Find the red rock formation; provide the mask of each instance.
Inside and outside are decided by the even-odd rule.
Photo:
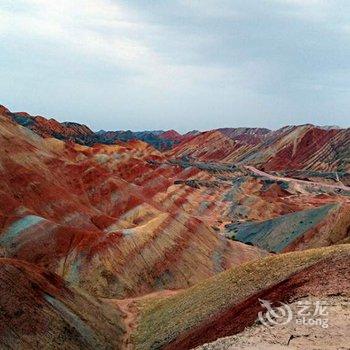
[[[0,340],[1,348],[11,349],[40,348],[98,349],[97,348],[121,349],[121,340],[124,330],[121,318],[121,312],[115,307],[113,312],[108,305],[92,297],[88,297],[69,287],[59,276],[24,261],[12,259],[0,259]]]
[[[175,348],[185,348],[240,330],[236,325],[249,325],[257,313],[256,296],[284,298],[318,290],[315,266],[333,277],[326,287],[335,292],[346,285],[343,277],[347,271],[348,248],[323,248],[315,253],[311,252],[277,255],[270,260],[260,260],[269,253],[258,248],[225,238],[224,233],[235,225],[256,223],[277,218],[283,220],[278,238],[283,241],[292,234],[282,215],[327,206],[337,208],[324,215],[322,209],[314,225],[308,221],[307,230],[283,247],[284,251],[301,250],[349,242],[349,189],[337,179],[329,179],[326,172],[309,171],[313,169],[330,170],[348,168],[349,130],[324,129],[311,126],[289,127],[271,133],[263,129],[212,131],[192,135],[168,152],[157,151],[147,143],[136,140],[109,145],[97,143],[90,147],[73,142],[77,138],[90,136],[91,130],[79,124],[63,123],[21,113],[12,113],[0,107],[0,258],[0,308],[6,312],[0,314],[0,342],[13,349],[28,343],[31,347],[104,348],[150,343]],[[156,304],[144,302],[145,295],[170,289],[174,298]],[[128,334],[124,336],[119,305],[130,304],[130,308],[123,309]],[[270,170],[298,169],[302,172],[274,173]],[[138,303],[146,305],[145,312],[138,319]],[[171,130],[164,136],[175,139],[179,136]],[[227,269],[242,266],[237,278],[236,273]],[[135,300],[114,301],[126,297],[139,298]],[[100,297],[110,299],[108,308]],[[159,329],[151,334],[146,334],[153,326]],[[297,220],[291,229],[304,223]],[[130,318],[140,324],[130,324]]]
[[[16,122],[29,128],[38,134],[43,137],[55,137],[61,139],[75,139],[81,137],[92,135],[93,131],[86,126],[81,124],[69,122],[60,123],[54,119],[47,119],[41,116],[32,116],[25,112],[19,112],[13,113],[3,106],[0,105],[0,110],[1,114],[10,118]]]
[[[323,128],[311,125],[302,126],[284,127],[274,132],[260,131],[266,129],[257,129],[258,131],[243,132],[238,129],[220,129],[216,131],[204,132],[191,139],[187,142],[183,142],[168,153],[172,157],[180,158],[186,156],[199,161],[216,161],[226,163],[233,163],[253,165],[265,170],[293,170],[297,169],[327,171],[349,171],[350,129]]]
[[[0,242],[5,256],[19,258],[43,266],[69,280],[72,284],[85,288],[95,295],[113,297],[140,294],[166,288],[184,288],[229,267],[262,256],[264,252],[224,238],[213,232],[202,218],[191,215],[181,208],[187,203],[187,198],[179,193],[167,203],[166,197],[169,187],[178,188],[172,184],[184,169],[170,165],[154,167],[148,160],[164,159],[159,152],[143,142],[133,141],[123,145],[99,145],[87,147],[50,138],[43,139],[1,117],[0,122],[0,146],[4,150],[0,155],[0,178],[1,184],[0,195],[7,200],[0,203],[0,212],[2,223]],[[181,176],[190,176],[193,172]]]
[[[264,128],[221,128],[217,130],[234,140],[239,141],[243,143],[255,145],[267,139],[272,132],[271,130]]]

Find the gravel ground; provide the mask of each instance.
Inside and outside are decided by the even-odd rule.
[[[314,312],[319,299],[315,298],[307,298],[301,299],[289,305],[292,311],[293,319],[285,325],[281,324],[270,326],[265,326],[258,321],[252,326],[244,330],[243,332],[233,336],[218,339],[214,342],[197,347],[196,350],[239,350],[243,349],[260,350],[265,350],[296,349],[304,350],[308,349],[313,350],[319,349],[336,350],[350,350],[350,298],[337,296],[320,299],[322,303],[326,305],[324,312],[329,315],[320,315],[317,311],[316,316],[306,316],[305,319],[319,320],[317,325],[305,325],[297,323],[303,316],[298,314],[302,309],[301,304],[305,305],[309,302],[312,305],[302,313],[306,313],[309,311]],[[320,326],[321,322],[329,324],[327,328]]]

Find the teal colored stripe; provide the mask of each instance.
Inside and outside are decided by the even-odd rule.
[[[4,234],[0,236],[0,244],[4,246],[10,245],[13,241],[15,239],[25,230],[45,220],[44,218],[38,216],[32,215],[28,215],[19,220],[15,222],[9,227],[5,230]]]
[[[230,225],[228,236],[245,243],[250,243],[269,251],[280,252],[295,240],[322,221],[331,211],[339,207],[338,204],[328,204],[317,208],[301,211],[285,215],[272,219],[260,222],[251,222],[235,224]]]

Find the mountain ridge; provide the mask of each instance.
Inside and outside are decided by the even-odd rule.
[[[24,113],[12,114],[2,106],[0,113],[0,301],[1,314],[0,341],[11,349],[33,347],[84,349],[107,348],[136,349],[188,349],[223,336],[239,333],[254,322],[261,308],[258,298],[287,302],[302,297],[337,294],[348,295],[349,286],[350,208],[350,177],[348,171],[348,129],[323,130],[309,125],[286,127],[276,132],[265,129],[225,129],[225,134],[218,130],[190,134],[188,138],[167,149],[156,149],[146,140],[160,140],[161,132],[137,132],[139,139],[116,140],[115,132],[102,132],[108,143],[95,143],[97,135],[88,128],[72,122],[61,123],[31,117]],[[178,134],[171,131],[164,136],[178,139]]]
[[[39,116],[32,116],[25,112],[10,112],[5,106],[1,106],[1,111],[10,118],[21,125],[29,128],[44,137],[53,137],[64,140],[69,140],[90,146],[94,144],[113,144],[137,139],[145,142],[162,151],[168,151],[176,157],[182,156],[181,145],[184,145],[186,149],[191,147],[191,142],[196,138],[201,142],[205,140],[204,135],[210,135],[219,132],[223,139],[219,145],[212,144],[209,159],[204,156],[204,160],[208,160],[217,153],[216,159],[225,161],[246,163],[253,159],[253,163],[260,166],[259,158],[267,160],[269,170],[279,170],[278,158],[287,156],[290,151],[293,157],[295,145],[291,146],[287,144],[283,145],[283,140],[279,140],[283,135],[286,139],[293,133],[297,135],[307,129],[319,134],[327,134],[326,141],[334,142],[336,149],[345,140],[342,136],[339,141],[335,138],[335,134],[346,134],[345,139],[348,139],[349,128],[346,129],[332,126],[318,126],[311,124],[307,124],[282,127],[276,130],[270,130],[266,128],[251,128],[243,127],[231,128],[227,127],[202,132],[192,131],[183,134],[179,134],[176,130],[136,131],[127,130],[107,131],[102,130],[95,132],[85,125],[73,122],[58,122],[54,119],[49,119]],[[263,154],[259,154],[264,147],[271,149],[272,144],[277,142],[282,143],[281,153],[278,148],[275,160],[269,160],[265,150],[262,150]],[[230,145],[233,154],[228,154],[227,150],[222,149],[231,142],[225,141],[224,136],[236,142],[236,146]],[[311,142],[318,146],[321,141],[321,137],[316,135]],[[296,165],[290,164],[289,169],[296,169]],[[237,147],[246,146],[237,153]],[[321,166],[311,166],[316,171]],[[186,156],[191,156],[190,152],[186,151]],[[348,157],[345,146],[345,153],[344,157]],[[325,150],[325,152],[332,152],[332,150]],[[172,151],[175,147],[177,152]],[[217,139],[221,138],[217,134]]]

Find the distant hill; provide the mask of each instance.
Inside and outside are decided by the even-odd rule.
[[[10,112],[5,106],[0,106],[2,112],[15,122],[32,130],[43,137],[54,137],[61,140],[72,141],[89,146],[96,144],[113,144],[135,140],[141,140],[162,151],[169,151],[168,156],[177,158],[185,157],[202,161],[214,160],[226,163],[233,163],[253,165],[263,170],[296,170],[349,171],[350,147],[350,129],[343,129],[333,126],[316,126],[309,124],[294,126],[287,126],[274,131],[264,128],[223,128],[204,132],[192,131],[182,135],[174,130],[133,131],[129,130],[106,131],[102,130],[94,132],[85,125],[72,122],[59,123],[54,119],[49,119],[39,116],[32,116],[24,112]]]
[[[310,124],[306,125],[284,127],[275,131],[269,131],[265,129],[220,129],[213,131],[201,133],[185,143],[176,146],[168,153],[172,156],[177,158],[185,156],[202,161],[216,160],[226,163],[248,164],[253,165],[263,170],[296,170],[349,171],[350,149],[350,129],[330,128],[319,127]]]
[[[45,348],[52,349],[189,349],[215,339],[241,332],[256,321],[258,312],[263,310],[259,299],[288,302],[311,296],[349,295],[350,218],[349,129],[324,128],[311,125],[290,126],[274,131],[258,128],[221,129],[181,135],[175,131],[93,131],[85,125],[31,116],[26,113],[13,113],[4,107],[0,109],[0,348],[19,349]]]

